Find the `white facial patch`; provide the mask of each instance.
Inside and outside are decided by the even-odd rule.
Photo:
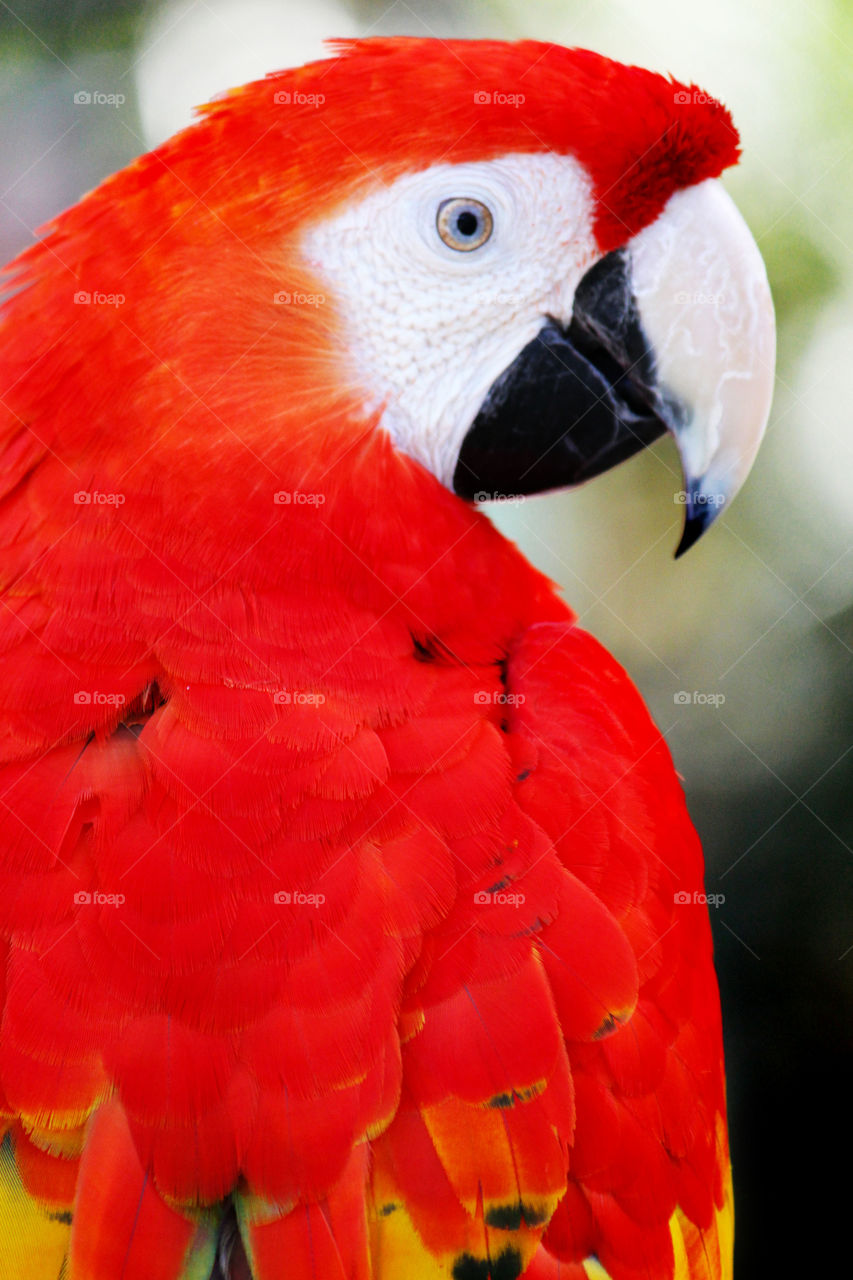
[[[302,243],[303,256],[331,293],[346,324],[353,374],[365,390],[368,410],[382,409],[381,422],[399,448],[425,465],[450,488],[462,443],[494,381],[537,334],[548,316],[568,323],[577,282],[600,255],[592,230],[594,204],[591,185],[581,164],[567,156],[524,153],[483,162],[439,165],[397,179],[311,228]],[[436,215],[443,200],[466,198],[485,204],[493,219],[492,235],[478,248],[464,251],[447,246],[439,234]]]

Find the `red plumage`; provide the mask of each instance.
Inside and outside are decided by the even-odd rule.
[[[713,1234],[726,1166],[719,1016],[705,913],[676,906],[674,894],[702,888],[701,856],[667,750],[624,673],[576,624],[549,584],[487,522],[376,431],[357,388],[338,385],[339,317],[274,307],[274,291],[313,285],[293,246],[300,225],[361,189],[374,166],[386,180],[437,158],[480,159],[523,148],[510,106],[463,134],[473,92],[497,79],[528,94],[524,148],[576,153],[595,179],[599,246],[607,250],[653,218],[673,191],[731,164],[738,145],[727,113],[713,102],[672,110],[674,82],[588,54],[529,44],[442,45],[370,41],[340,61],[285,73],[212,104],[201,123],[112,179],[59,221],[13,268],[20,292],[6,305],[2,349],[2,651],[11,677],[0,686],[0,791],[5,812],[0,895],[6,983],[0,1039],[0,1078],[22,1183],[40,1202],[72,1212],[73,1277],[178,1277],[192,1253],[211,1267],[221,1200],[234,1196],[248,1261],[258,1278],[426,1275],[433,1254],[457,1277],[580,1277],[579,1263],[594,1253],[615,1280],[673,1274],[670,1220],[679,1205],[698,1231]],[[335,131],[310,109],[275,110],[273,92],[319,89],[335,107]],[[74,306],[78,288],[123,292],[121,308]],[[275,504],[276,490],[323,494],[322,505]]]

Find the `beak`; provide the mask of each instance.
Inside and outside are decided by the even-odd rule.
[[[751,467],[767,422],[772,395],[775,343],[773,308],[763,262],[743,219],[717,180],[710,180],[674,194],[658,218],[623,247],[598,261],[578,284],[568,327],[552,317],[492,387],[462,446],[453,480],[456,491],[466,497],[523,495],[581,483],[633,455],[667,430],[674,436],[681,458],[685,484],[675,500],[685,506],[685,525],[676,556],[687,550],[731,501]]]
[[[632,283],[644,330],[655,354],[657,383],[663,394],[684,410],[684,420],[668,423],[680,452],[684,477],[685,527],[676,555],[687,550],[734,497],[750,470],[766,426],[772,398],[775,356],[775,329],[773,307],[764,265],[754,240],[731,199],[717,181],[710,180],[673,195],[661,217],[637,236],[631,244]]]

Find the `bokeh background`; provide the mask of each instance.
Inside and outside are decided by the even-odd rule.
[[[4,261],[29,243],[37,227],[107,175],[190,120],[191,106],[236,83],[320,55],[323,37],[380,34],[528,37],[584,46],[696,82],[729,104],[743,136],[743,164],[725,178],[765,255],[778,311],[779,357],[774,414],[753,475],[733,509],[686,558],[673,562],[682,512],[672,499],[680,485],[675,449],[668,441],[581,491],[494,508],[494,517],[536,563],[560,583],[581,619],[633,674],[669,741],[707,852],[707,890],[725,898],[712,912],[726,1031],[733,1154],[738,1195],[736,1280],[834,1268],[846,1248],[853,1144],[853,606],[853,4],[844,0],[538,0],[100,0],[0,0],[0,256]],[[85,101],[86,95],[112,95],[114,102]]]

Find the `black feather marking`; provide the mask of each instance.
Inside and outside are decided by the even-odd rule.
[[[519,1251],[511,1247],[501,1252],[496,1259],[478,1259],[467,1253],[460,1255],[454,1263],[452,1274],[453,1280],[516,1280],[522,1274],[522,1258]]]

